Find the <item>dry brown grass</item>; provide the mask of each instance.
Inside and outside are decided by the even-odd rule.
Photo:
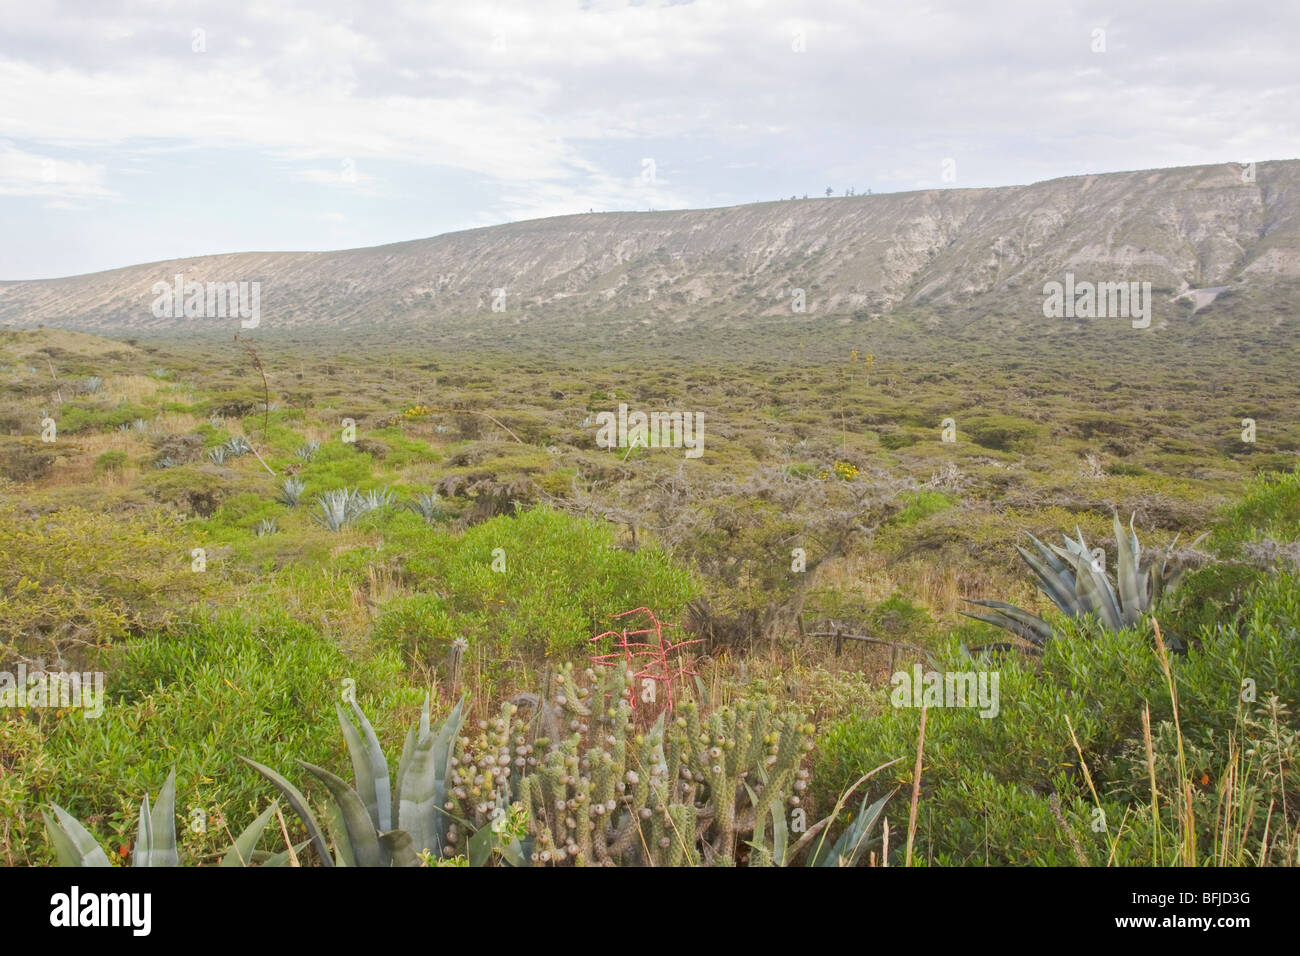
[[[116,401],[124,400],[136,404],[140,404],[156,395],[163,383],[153,377],[142,375],[117,375],[104,378],[104,394]]]

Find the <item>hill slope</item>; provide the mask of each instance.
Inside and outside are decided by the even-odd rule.
[[[1190,290],[1218,287],[1263,287],[1300,277],[1300,160],[1258,163],[1253,182],[1243,182],[1242,168],[1231,164],[1072,177],[1019,187],[935,191],[776,202],[726,208],[668,212],[587,214],[507,224],[384,246],[322,253],[239,253],[153,263],[64,279],[0,283],[0,323],[14,328],[46,325],[91,331],[166,330],[202,322],[237,328],[236,320],[155,318],[153,285],[183,274],[188,281],[261,282],[261,328],[269,330],[394,325],[438,328],[440,321],[492,315],[493,290],[505,288],[505,313],[516,321],[549,317],[570,322],[612,316],[648,321],[791,316],[792,289],[805,289],[807,314],[819,317],[919,307],[940,310],[986,300],[1025,318],[1041,316],[1042,284],[1072,271],[1081,281],[1149,281],[1165,301]]]

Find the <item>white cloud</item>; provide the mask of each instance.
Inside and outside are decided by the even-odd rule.
[[[737,195],[765,198],[808,192],[1010,184],[1085,172],[1300,156],[1300,84],[1291,43],[1300,32],[1300,7],[1255,0],[1224,4],[1158,0],[1134,8],[1097,1],[1004,0],[996,8],[954,0],[917,5],[851,0],[753,0],[693,3],[533,0],[431,5],[425,0],[374,0],[361,7],[338,0],[203,0],[183,7],[136,0],[111,0],[73,7],[50,0],[30,0],[9,10],[0,44],[0,136],[13,145],[0,152],[0,196],[33,195],[92,203],[111,197],[110,182],[130,200],[152,187],[140,170],[170,170],[190,156],[228,155],[253,177],[317,185],[323,194],[376,203],[444,182],[480,185],[476,223],[596,209],[707,206]],[[33,173],[30,158],[61,157],[56,189]],[[957,160],[957,183],[941,183],[937,164],[950,155]],[[641,182],[639,160],[657,158],[657,183]],[[1106,53],[1090,51],[1093,28],[1106,28]],[[205,53],[191,51],[195,28],[204,29]],[[349,209],[350,220],[365,229],[366,211]],[[802,30],[804,53],[793,50],[795,29]]]
[[[53,156],[30,153],[0,141],[0,195],[76,198],[107,198],[114,195],[104,184],[104,172],[103,167],[82,162],[58,159]],[[54,208],[84,208],[60,205],[54,204]]]

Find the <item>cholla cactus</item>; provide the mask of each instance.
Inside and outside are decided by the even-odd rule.
[[[497,808],[518,799],[527,809],[533,864],[620,865],[733,865],[739,838],[754,831],[757,821],[772,812],[784,815],[787,804],[798,806],[807,774],[798,765],[812,745],[811,727],[794,717],[774,715],[766,706],[744,703],[719,709],[703,718],[694,702],[684,702],[645,732],[638,732],[626,693],[628,676],[618,669],[586,670],[584,683],[577,682],[571,665],[563,666],[549,699],[523,695],[505,706],[496,721],[479,721],[479,734],[458,739],[448,812],[479,825]]]

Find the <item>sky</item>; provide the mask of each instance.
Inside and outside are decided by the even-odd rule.
[[[216,2],[0,0],[0,280],[47,278],[220,252],[335,249],[382,244],[512,221],[580,212],[717,207],[797,196],[1014,185],[1085,173],[1300,157],[1300,4],[1275,0],[1214,3],[1191,0],[875,2],[852,0],[612,3],[599,0],[225,1]]]

